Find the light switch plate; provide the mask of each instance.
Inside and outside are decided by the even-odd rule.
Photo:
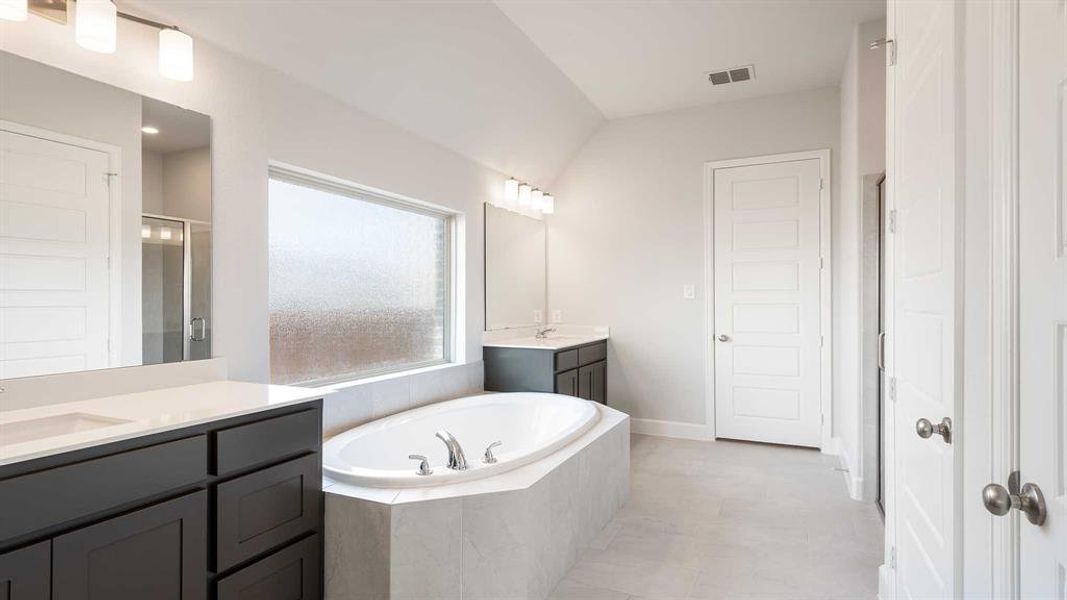
[[[562,323],[563,321],[562,311],[558,309],[552,310],[552,323]]]
[[[533,319],[535,323],[539,324],[543,323],[543,317],[544,317],[542,309],[535,309],[533,312]]]
[[[695,299],[695,285],[691,284],[683,284],[683,299]]]

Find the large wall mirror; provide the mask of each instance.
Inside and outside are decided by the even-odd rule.
[[[547,241],[545,222],[540,219],[485,204],[486,330],[494,330],[534,326],[545,322]]]
[[[207,116],[0,51],[0,379],[211,358],[212,324],[211,314],[211,123]]]

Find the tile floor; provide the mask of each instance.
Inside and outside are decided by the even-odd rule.
[[[737,442],[698,442],[634,435],[631,442],[631,498],[553,592],[554,600],[643,600],[744,598],[751,599],[874,599],[877,594],[877,570],[882,561],[882,522],[874,505],[849,499],[841,473],[833,471],[837,459],[810,450]]]

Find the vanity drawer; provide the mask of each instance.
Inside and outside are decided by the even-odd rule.
[[[217,584],[216,600],[319,600],[321,596],[321,544],[319,535],[313,535],[248,566],[220,580]]]
[[[203,482],[207,476],[207,439],[203,434],[191,437],[14,477],[0,481],[0,541],[6,540],[89,516],[145,498]]]
[[[606,359],[607,353],[607,346],[606,342],[603,342],[578,348],[579,365],[585,365],[602,360]]]
[[[222,430],[215,433],[215,457],[214,474],[223,475],[257,465],[271,462],[318,448],[321,442],[321,413],[317,408]]]
[[[315,453],[221,483],[217,487],[217,571],[223,571],[232,566],[287,542],[317,528],[321,514],[321,456]]]
[[[575,368],[578,366],[579,356],[579,349],[573,349],[556,353],[555,358],[555,371],[563,371]]]

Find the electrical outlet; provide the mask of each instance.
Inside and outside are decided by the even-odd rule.
[[[533,312],[533,317],[534,323],[539,324],[543,323],[543,311],[540,309],[535,309]]]
[[[563,321],[562,311],[558,309],[552,310],[552,323],[562,323]]]
[[[683,287],[683,299],[695,299],[695,285],[691,284],[684,284]]]

